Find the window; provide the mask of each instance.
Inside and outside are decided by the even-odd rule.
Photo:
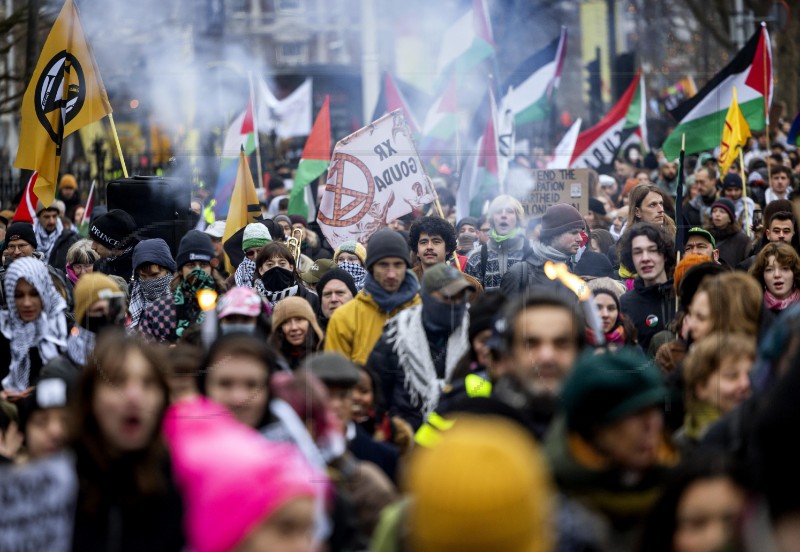
[[[287,65],[295,65],[308,63],[308,46],[306,42],[285,42],[277,45],[277,61],[282,64]]]

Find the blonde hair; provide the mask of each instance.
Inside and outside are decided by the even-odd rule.
[[[699,287],[697,292],[705,292],[708,298],[712,324],[712,331],[728,333],[743,333],[749,335],[757,335],[761,316],[761,309],[763,301],[763,294],[759,285],[753,277],[741,272],[731,272],[705,278]]]
[[[746,357],[755,360],[756,352],[755,338],[752,334],[738,333],[714,332],[696,342],[692,347],[684,362],[684,373],[685,394],[687,406],[697,402],[694,391],[697,386],[706,383],[712,375],[718,371],[723,361],[728,358],[739,358]]]
[[[505,207],[510,206],[514,209],[517,219],[517,227],[522,227],[525,215],[522,205],[517,199],[509,195],[500,195],[492,200],[488,208],[486,217],[489,221],[491,226],[494,227],[492,216]]]

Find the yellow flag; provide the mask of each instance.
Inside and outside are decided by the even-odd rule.
[[[728,171],[729,167],[738,156],[738,150],[747,143],[747,139],[752,135],[749,126],[740,109],[737,99],[736,89],[734,86],[733,91],[733,97],[725,119],[722,135],[719,158],[720,168],[720,174],[724,176]]]
[[[240,151],[240,156],[237,174],[232,194],[223,237],[223,244],[237,232],[248,224],[256,221],[261,214],[261,209],[257,197],[254,183],[247,158],[242,147]],[[233,271],[229,260],[226,256],[229,272]]]
[[[66,1],[49,34],[23,98],[21,118],[20,143],[14,167],[34,170],[39,172],[35,188],[36,195],[47,207],[53,202],[58,174],[63,139],[82,127],[96,121],[112,112],[96,63],[84,34],[73,0]]]

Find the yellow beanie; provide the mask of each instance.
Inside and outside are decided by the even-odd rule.
[[[415,552],[483,552],[489,550],[502,550],[506,552],[549,552],[553,549],[552,518],[553,502],[552,481],[545,461],[531,436],[512,422],[496,417],[467,415],[456,418],[453,427],[443,433],[441,441],[433,448],[417,448],[410,460],[405,480],[406,490],[412,497],[408,518],[411,547]]]
[[[102,290],[109,290],[114,293],[118,293],[120,291],[119,287],[111,278],[104,274],[96,272],[92,272],[81,276],[74,288],[73,294],[75,307],[75,320],[78,325],[82,325],[84,321],[85,313],[94,303],[100,299],[99,295]]]
[[[317,321],[312,308],[308,302],[301,297],[293,296],[279,300],[276,304],[272,313],[272,331],[275,332],[287,321],[292,318],[301,318],[309,321],[311,327],[317,336],[320,342],[324,339],[324,335]]]
[[[60,189],[68,188],[77,189],[77,182],[75,177],[71,174],[64,174],[60,181]]]

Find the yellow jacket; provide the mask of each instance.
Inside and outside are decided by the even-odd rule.
[[[354,299],[335,310],[328,323],[325,341],[325,351],[334,351],[342,354],[358,365],[365,365],[371,352],[382,333],[384,323],[404,309],[415,305],[421,302],[419,294],[389,313],[383,312],[371,296],[362,290],[358,293]]]

